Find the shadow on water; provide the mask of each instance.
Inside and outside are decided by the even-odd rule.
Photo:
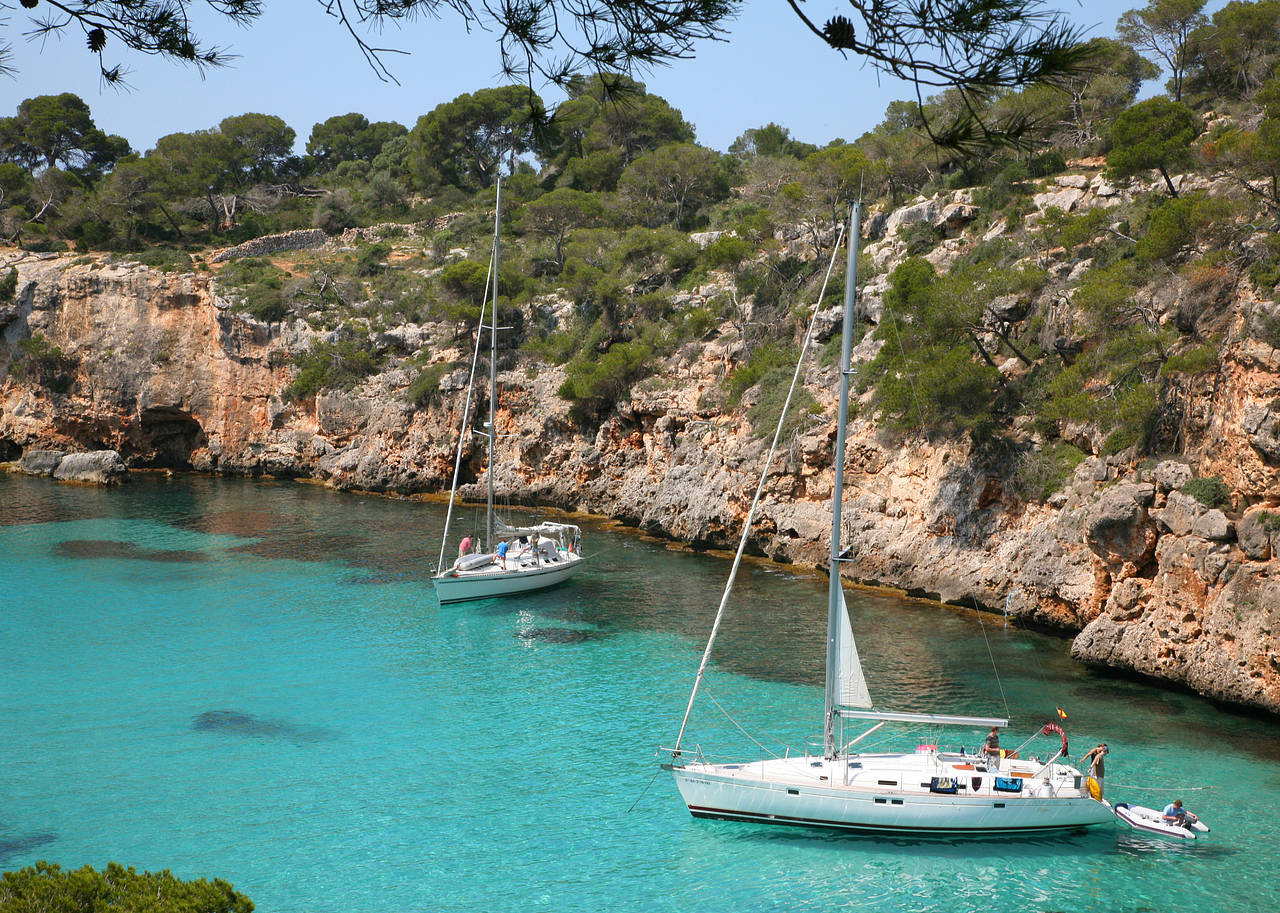
[[[298,744],[331,741],[337,736],[330,730],[318,727],[300,727],[284,721],[262,719],[242,712],[231,710],[211,710],[194,717],[192,726],[193,730],[229,734],[247,738],[276,739],[285,740]]]
[[[27,856],[37,849],[53,842],[57,839],[56,835],[51,833],[40,833],[24,836],[11,836],[0,834],[0,865],[7,865],[11,859]]]
[[[142,548],[132,543],[112,540],[71,540],[58,543],[54,546],[54,551],[59,557],[88,560],[123,560],[168,563],[198,563],[208,561],[208,556],[198,551]]]
[[[600,631],[558,627],[541,627],[515,632],[515,637],[529,643],[536,642],[558,644],[574,644],[602,640],[609,635]]]
[[[787,844],[803,845],[815,843],[839,846],[855,844],[860,852],[896,855],[901,850],[924,848],[933,856],[944,858],[973,859],[975,845],[990,851],[1007,850],[1011,852],[1034,854],[1042,851],[1060,856],[1065,854],[1094,855],[1107,852],[1116,838],[1115,830],[1105,827],[1067,832],[1002,834],[928,835],[901,835],[755,825],[735,825],[730,822],[719,822],[716,838],[764,845]]]
[[[1238,854],[1239,850],[1205,838],[1197,840],[1173,840],[1107,826],[1064,833],[984,835],[921,835],[901,836],[816,829],[808,830],[717,822],[716,839],[762,845],[789,844],[799,846],[818,844],[837,846],[856,845],[857,851],[869,854],[898,855],[901,851],[926,850],[932,857],[972,861],[977,846],[987,853],[1003,853],[1030,856],[1049,855],[1056,857],[1071,855],[1080,857],[1170,855],[1181,858],[1224,859]]]

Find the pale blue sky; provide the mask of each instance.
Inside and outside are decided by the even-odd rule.
[[[267,13],[249,30],[223,25],[199,3],[193,8],[201,37],[213,37],[242,56],[229,67],[208,72],[204,79],[190,68],[142,56],[107,55],[108,62],[124,61],[132,91],[120,91],[100,85],[95,58],[85,50],[79,30],[40,44],[26,41],[24,10],[14,8],[0,25],[0,37],[13,46],[17,78],[0,78],[0,116],[11,116],[23,98],[72,91],[89,103],[98,127],[125,137],[141,152],[165,134],[210,128],[227,116],[253,112],[278,115],[295,129],[301,148],[315,123],[355,110],[374,120],[393,120],[412,128],[419,116],[462,93],[501,84],[495,34],[476,31],[467,34],[456,18],[424,19],[370,38],[370,43],[408,50],[411,54],[384,56],[401,85],[380,82],[343,28],[325,17],[318,2],[266,3]],[[774,121],[788,128],[796,138],[821,145],[838,136],[851,140],[878,124],[889,101],[912,97],[910,86],[883,77],[856,58],[844,59],[809,33],[782,0],[746,0],[741,17],[729,24],[731,42],[702,44],[695,57],[641,75],[649,90],[669,100],[695,126],[699,142],[723,151],[742,131]],[[1090,0],[1058,0],[1051,2],[1092,37],[1113,35],[1116,18],[1124,11],[1144,4]],[[838,0],[810,0],[809,9],[817,22],[842,8]],[[539,89],[548,105],[562,100],[556,89]]]

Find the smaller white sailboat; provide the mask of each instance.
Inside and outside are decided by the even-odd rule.
[[[439,561],[433,583],[441,604],[507,596],[546,588],[567,580],[577,572],[585,561],[581,553],[581,529],[573,524],[550,521],[519,527],[509,526],[498,517],[494,505],[494,464],[496,439],[498,296],[497,287],[501,202],[501,181],[497,183],[494,232],[485,304],[491,303],[488,326],[484,323],[486,307],[482,306],[471,376],[473,381],[484,331],[490,330],[488,419],[483,432],[487,438],[487,500],[484,546],[472,552],[470,536],[453,565],[445,567],[445,557],[469,423],[473,383],[468,385],[457,454]]]
[[[856,648],[840,579],[842,497],[859,232],[859,206],[855,204],[850,218],[832,504],[823,750],[730,763],[711,762],[697,749],[686,751],[684,738],[768,470],[767,463],[746,523],[740,545],[669,762],[662,766],[671,771],[685,804],[695,817],[873,832],[975,835],[1077,829],[1113,821],[1111,809],[1091,797],[1087,780],[1079,770],[1062,761],[1068,757],[1066,735],[1055,723],[1036,732],[1061,736],[1061,744],[1050,748],[1043,760],[1019,756],[1030,740],[1014,752],[940,748],[935,739],[925,738],[910,752],[863,753],[855,750],[858,743],[891,721],[929,729],[950,726],[984,730],[1008,725],[1007,719],[879,710],[872,703]],[[870,728],[847,739],[844,724],[852,719],[872,722]],[[982,736],[970,734],[969,745],[979,744]],[[802,370],[798,363],[793,388]]]

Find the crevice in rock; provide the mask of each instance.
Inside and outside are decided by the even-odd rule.
[[[176,407],[160,406],[144,409],[130,435],[130,453],[124,454],[131,465],[146,468],[162,468],[191,469],[191,453],[206,443],[205,431],[192,415]]]

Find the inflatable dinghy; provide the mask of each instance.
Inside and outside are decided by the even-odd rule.
[[[1209,827],[1199,820],[1192,821],[1185,825],[1181,825],[1164,820],[1163,813],[1157,810],[1125,803],[1117,803],[1111,809],[1117,817],[1135,829],[1177,839],[1196,839],[1197,833],[1209,833]]]

